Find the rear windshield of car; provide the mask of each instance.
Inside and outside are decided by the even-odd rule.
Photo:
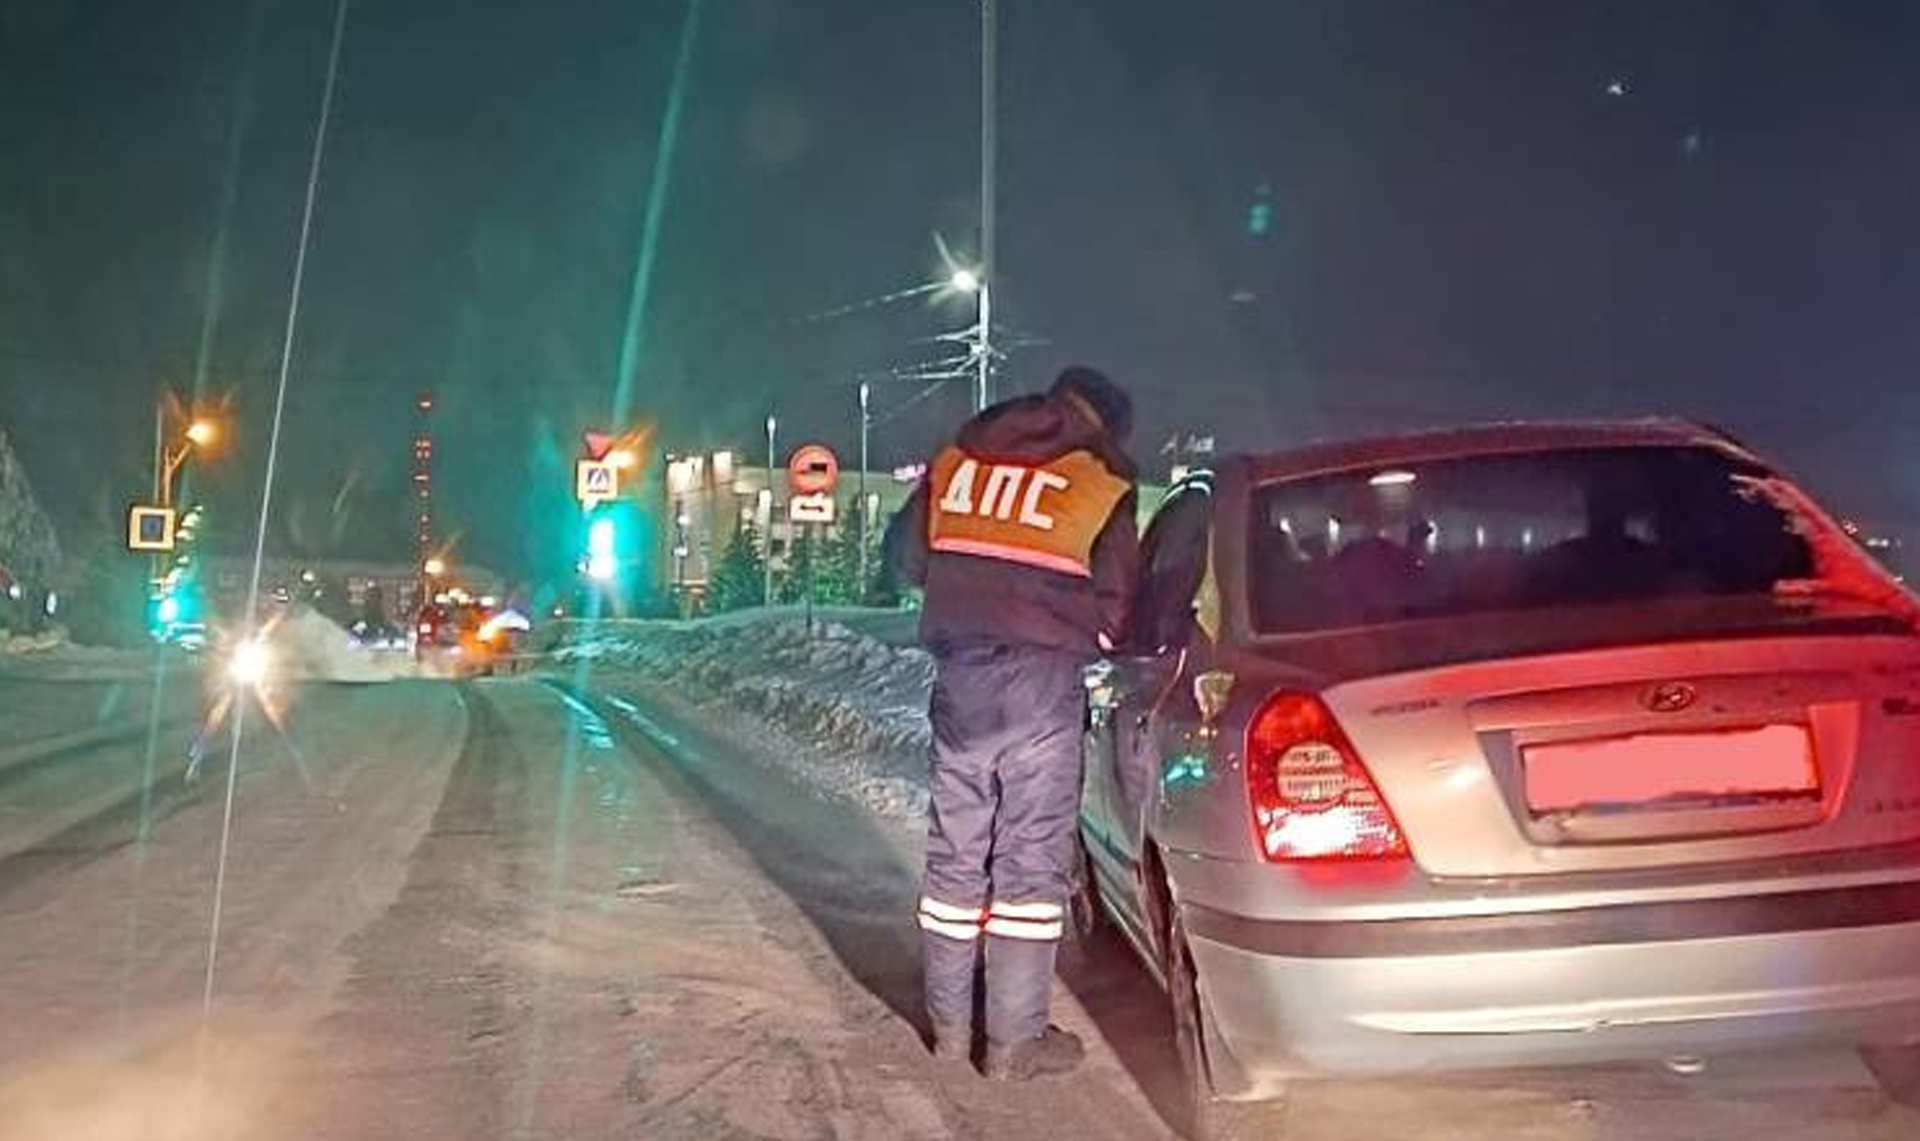
[[[1250,554],[1252,605],[1257,628],[1269,634],[1301,633],[1393,622],[1598,604],[1770,593],[1776,581],[1810,574],[1810,552],[1777,508],[1743,497],[1733,476],[1763,474],[1720,451],[1695,447],[1636,447],[1549,451],[1456,458],[1353,471],[1267,485],[1255,491]]]

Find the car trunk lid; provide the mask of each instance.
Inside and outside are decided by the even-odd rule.
[[[1827,608],[1822,613],[1786,614],[1772,626],[1724,626],[1720,636],[1617,638],[1614,644],[1574,649],[1522,630],[1509,632],[1508,643],[1550,648],[1464,657],[1373,675],[1324,676],[1320,688],[1401,822],[1418,863],[1443,876],[1498,876],[1655,867],[1834,851],[1920,840],[1920,639],[1882,633],[1861,614]],[[1373,649],[1374,664],[1391,663],[1391,652]]]

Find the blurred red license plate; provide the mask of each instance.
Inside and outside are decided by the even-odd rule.
[[[1522,746],[1528,805],[1537,812],[1585,808],[1686,804],[1726,800],[1818,798],[1819,778],[1810,736],[1805,726],[1781,724],[1755,728],[1701,732],[1648,734]]]

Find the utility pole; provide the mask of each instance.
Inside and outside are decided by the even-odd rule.
[[[152,484],[152,494],[148,503],[159,506],[162,488],[165,442],[166,395],[164,391],[156,400],[154,426]],[[157,552],[149,556],[148,595],[155,594],[160,588],[162,559]]]
[[[161,499],[166,407],[166,399],[164,394],[156,400],[154,424],[152,477],[152,491],[150,503],[158,505]]]
[[[981,141],[980,173],[981,225],[981,284],[978,297],[978,353],[975,401],[976,411],[985,409],[992,400],[991,381],[992,354],[990,290],[998,270],[995,251],[997,159],[997,0],[982,0],[981,80],[980,85]]]
[[[766,530],[763,541],[763,606],[771,606],[774,602],[772,561],[773,547],[773,531],[776,514],[776,496],[774,491],[776,474],[776,446],[777,418],[769,413],[765,422],[767,445],[766,487],[767,505]]]
[[[858,388],[859,416],[859,457],[856,483],[858,522],[857,582],[855,589],[855,604],[862,604],[866,601],[869,578],[869,534],[870,524],[866,482],[869,461],[870,397],[870,385],[863,381]]]

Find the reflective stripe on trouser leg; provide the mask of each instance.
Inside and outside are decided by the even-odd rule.
[[[919,908],[927,1011],[937,1027],[970,1026],[973,1021],[975,980],[989,886],[988,871],[997,801],[993,767],[1004,742],[1004,721],[992,675],[999,655],[972,652],[936,657],[937,672],[929,713],[933,739],[930,762],[925,891]]]
[[[1084,697],[1080,661],[1067,654],[1029,652],[1021,655],[1018,679],[1008,686],[1005,698],[1019,731],[998,761],[1000,802],[994,828],[992,869],[993,897],[986,925],[987,1035],[991,1041],[1009,1043],[1039,1036],[1047,1026],[1056,948],[1064,927],[1064,909],[1081,788]]]
[[[985,911],[979,907],[949,904],[931,897],[922,896],[917,914],[918,923],[923,931],[956,940],[973,941],[980,937],[986,917]]]
[[[1063,905],[1053,902],[1035,902],[1021,903],[996,900],[990,905],[984,925],[985,932],[990,935],[1033,941],[1059,940],[1063,935],[1065,910]]]

